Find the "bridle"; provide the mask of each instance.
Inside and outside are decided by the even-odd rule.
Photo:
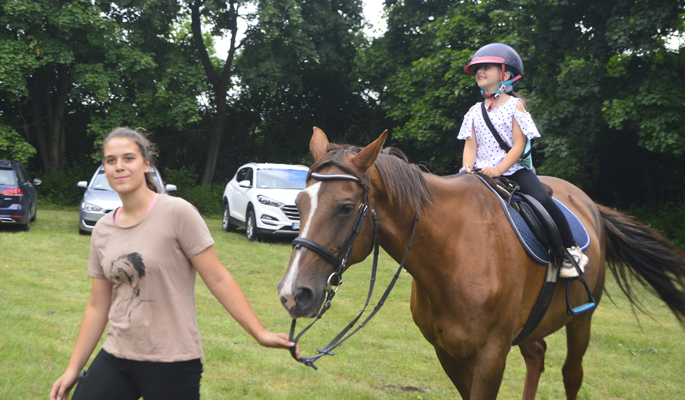
[[[307,179],[313,178],[322,181],[344,180],[353,181],[361,186],[363,192],[356,219],[351,231],[337,255],[335,255],[323,246],[307,238],[295,238],[292,245],[295,249],[306,248],[314,252],[334,267],[335,271],[328,277],[325,289],[326,293],[326,298],[319,312],[314,320],[295,337],[296,319],[292,320],[289,338],[291,342],[297,343],[304,333],[316,323],[331,306],[332,300],[343,281],[342,276],[344,267],[347,262],[355,240],[370,209],[374,225],[373,240],[374,257],[372,267],[369,290],[365,305],[357,316],[326,346],[322,349],[317,349],[318,353],[312,356],[297,358],[296,351],[296,346],[290,347],[290,353],[295,360],[313,368],[318,369],[313,363],[325,355],[334,356],[333,350],[358,331],[380,310],[395,284],[403,268],[415,236],[419,213],[416,212],[411,238],[406,252],[398,269],[386,290],[371,313],[358,327],[348,334],[348,333],[361,317],[370,302],[375,284],[379,252],[379,246],[376,240],[378,229],[378,222],[376,214],[369,202],[368,172],[363,183],[358,177],[351,174],[321,174],[313,171]]]

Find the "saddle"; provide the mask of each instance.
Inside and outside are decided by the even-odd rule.
[[[559,277],[559,270],[565,255],[560,234],[554,222],[542,205],[532,197],[521,192],[519,186],[514,182],[503,177],[492,178],[479,172],[472,173],[486,184],[491,191],[498,196],[506,216],[525,250],[537,262],[547,266],[545,281],[528,320],[519,334],[513,341],[513,345],[517,345],[535,329],[544,317],[554,295]],[[568,315],[574,316],[594,309],[596,304],[589,287],[582,276],[567,279],[566,298]],[[566,217],[579,247],[584,250],[590,245],[589,235],[580,221],[565,205],[553,198]],[[588,302],[578,307],[572,307],[569,295],[571,284],[577,280],[583,284],[588,296]],[[542,183],[551,197],[553,193],[552,188]]]
[[[545,209],[540,204],[537,200],[523,193],[517,183],[504,177],[492,178],[480,172],[473,173],[484,180],[499,196],[507,205],[518,213],[539,243],[533,243],[524,236],[519,238],[524,246],[535,253],[534,259],[545,264],[551,260],[543,255],[548,249],[556,265],[560,265],[564,258],[561,236],[556,225]],[[551,197],[554,193],[552,187],[543,183],[542,185]],[[515,226],[517,218],[510,218],[510,222]],[[539,247],[543,248],[542,253]]]

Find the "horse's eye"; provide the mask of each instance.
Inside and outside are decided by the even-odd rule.
[[[354,205],[350,204],[344,204],[340,206],[340,214],[346,216],[351,215],[354,209]]]

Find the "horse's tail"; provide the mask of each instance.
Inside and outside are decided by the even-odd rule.
[[[598,205],[606,236],[606,260],[619,286],[634,305],[641,309],[640,305],[631,289],[629,277],[633,275],[644,287],[648,284],[669,307],[685,328],[685,256],[673,244],[663,237],[655,230],[641,223],[636,219],[624,213],[612,210],[606,207]]]

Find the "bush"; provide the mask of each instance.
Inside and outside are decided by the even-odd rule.
[[[681,250],[685,252],[685,226],[682,221],[685,221],[685,204],[678,204],[670,202],[657,206],[632,206],[628,212],[663,233],[667,238]]]
[[[222,198],[225,184],[217,183],[207,186],[197,186],[198,174],[185,167],[180,170],[165,169],[164,177],[165,183],[176,185],[178,190],[170,194],[183,198],[194,205],[203,216],[219,216],[222,212]]]
[[[83,194],[83,189],[77,187],[77,183],[84,180],[89,181],[98,166],[94,164],[85,164],[71,167],[62,172],[54,173],[49,175],[41,174],[36,174],[36,178],[42,180],[41,185],[37,187],[38,193],[39,204],[44,207],[55,207],[78,206]]]

